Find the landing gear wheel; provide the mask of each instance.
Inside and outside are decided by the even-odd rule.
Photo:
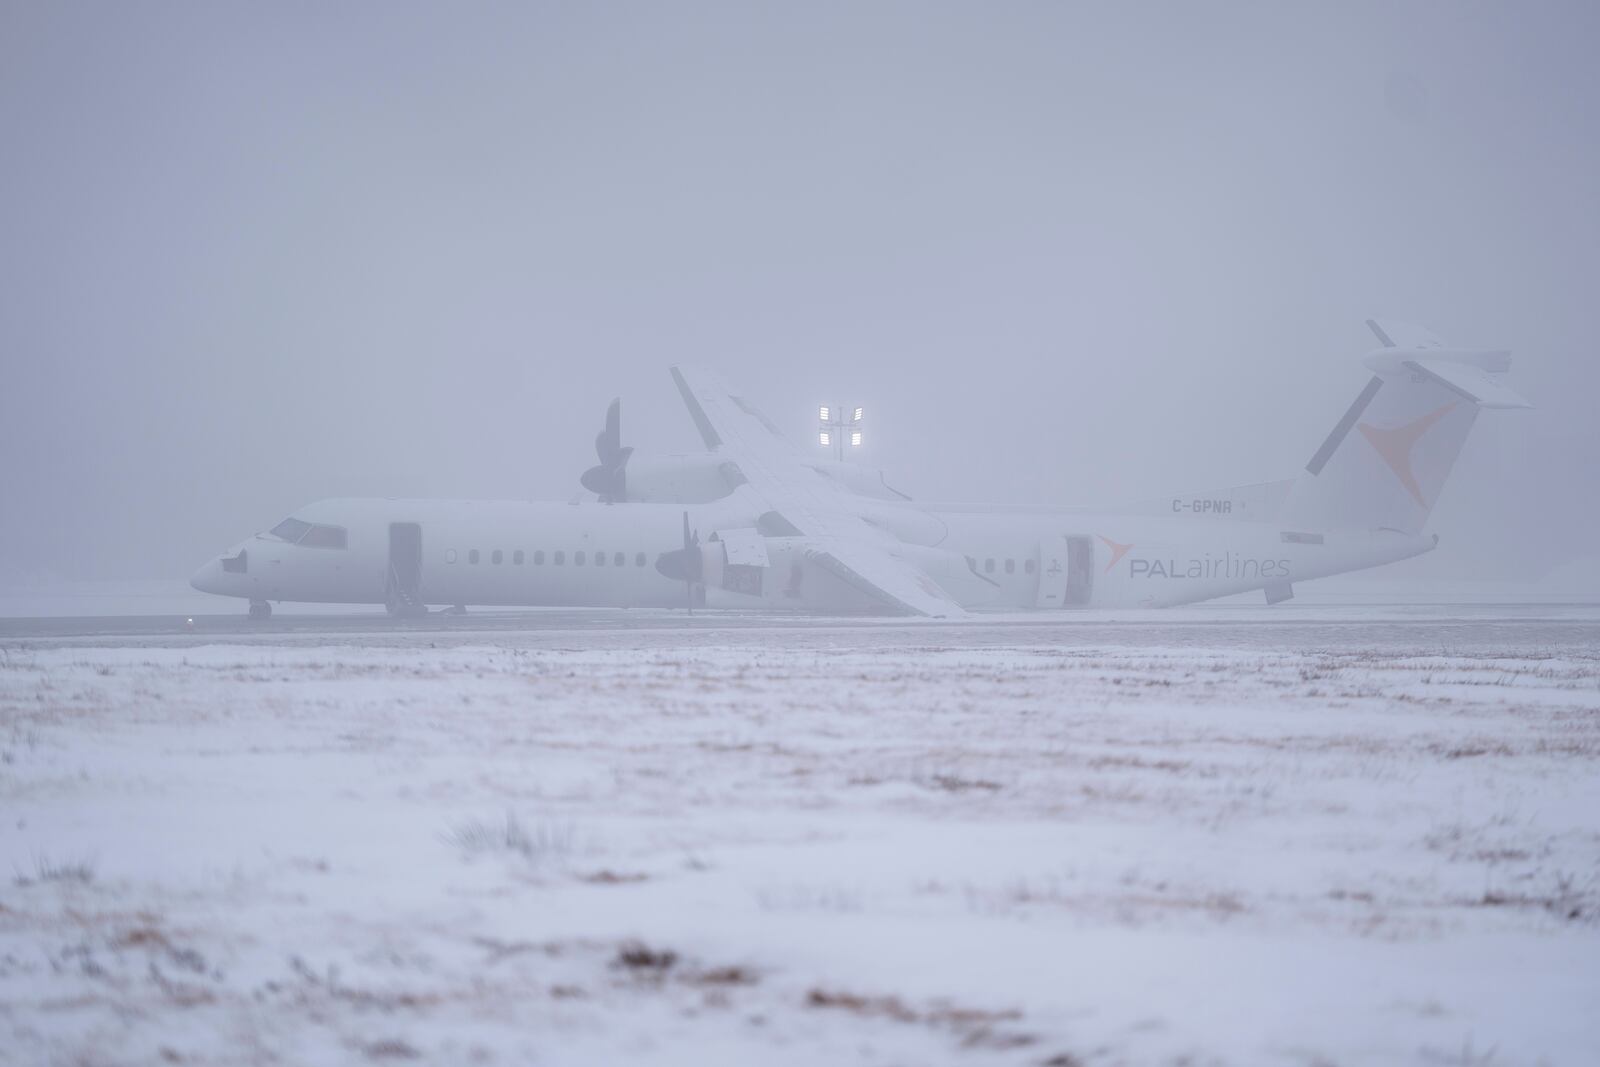
[[[267,619],[271,616],[272,610],[271,605],[265,601],[251,601],[249,605],[248,616],[250,619],[259,621]]]

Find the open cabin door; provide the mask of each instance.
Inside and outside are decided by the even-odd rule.
[[[1092,538],[1081,535],[1070,535],[1065,538],[1068,559],[1066,592],[1063,607],[1086,606],[1091,602],[1093,587],[1095,546]]]
[[[1044,538],[1039,545],[1038,572],[1039,577],[1035,606],[1041,608],[1086,606],[1092,598],[1094,545],[1090,537],[1078,535]]]
[[[386,603],[391,614],[400,615],[426,614],[427,609],[421,598],[420,587],[422,560],[422,538],[420,525],[416,523],[391,523],[389,527],[389,562],[385,594]]]

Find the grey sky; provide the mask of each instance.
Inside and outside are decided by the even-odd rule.
[[[1412,317],[1459,343],[1513,347],[1516,385],[1540,410],[1479,425],[1433,524],[1462,547],[1432,563],[1458,572],[1528,574],[1590,548],[1596,511],[1595,283],[1600,279],[1600,94],[1594,5],[413,5],[54,4],[0,2],[0,573],[85,577],[185,575],[215,551],[316,497],[351,494],[566,498],[576,492],[608,399],[624,396],[624,438],[643,449],[690,449],[697,443],[664,369],[678,360],[715,364],[803,441],[815,402],[864,402],[872,415],[867,456],[920,498],[1104,502],[1293,474],[1364,383],[1368,315]]]

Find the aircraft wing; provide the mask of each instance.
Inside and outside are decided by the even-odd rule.
[[[919,568],[882,550],[867,546],[829,546],[811,555],[812,561],[860,591],[882,601],[906,614],[945,617],[964,615],[965,611],[939,586]]]
[[[686,367],[672,367],[672,377],[707,448],[729,457],[747,482],[742,491],[753,494],[767,511],[775,512],[814,545],[811,561],[861,592],[900,612],[939,617],[962,615],[966,612],[917,566],[898,555],[896,538],[859,516],[850,497],[813,470],[767,418],[708,371]]]

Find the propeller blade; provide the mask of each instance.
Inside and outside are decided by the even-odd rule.
[[[601,464],[608,467],[614,465],[613,461],[621,450],[620,421],[620,398],[615,398],[608,407],[604,428],[596,438],[596,452]]]
[[[687,512],[684,512],[682,523],[682,547],[659,554],[656,563],[656,570],[666,578],[685,581],[687,605],[692,609],[695,586],[704,580],[704,571],[698,529],[692,530]]]
[[[611,503],[626,499],[626,464],[633,451],[632,447],[622,447],[620,431],[620,398],[616,398],[608,406],[604,429],[595,437],[595,450],[600,464],[585,471],[580,479],[582,486],[599,496],[602,502]]]
[[[685,612],[692,615],[693,603],[693,584],[699,561],[695,546],[690,537],[690,526],[688,512],[683,512],[683,549],[685,564],[684,570],[685,580]]]

